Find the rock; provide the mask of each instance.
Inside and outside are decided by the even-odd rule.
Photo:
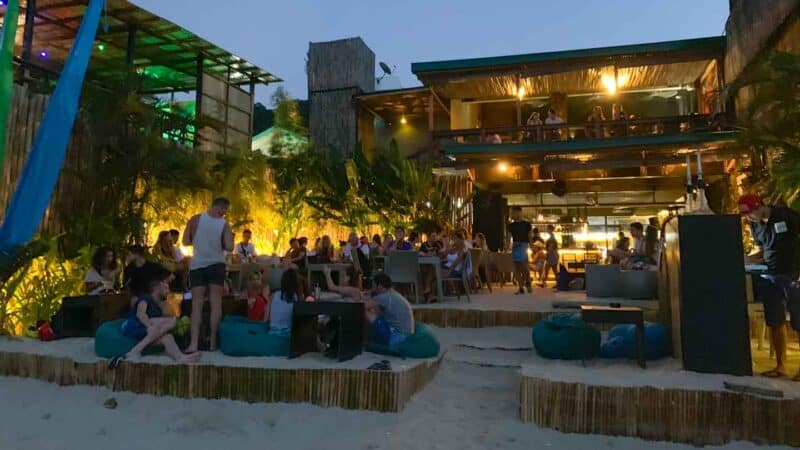
[[[118,403],[116,399],[112,397],[112,398],[107,399],[103,404],[104,407],[108,409],[116,409],[118,405]]]

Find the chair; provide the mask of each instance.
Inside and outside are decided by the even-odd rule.
[[[419,254],[415,251],[390,251],[385,261],[385,272],[391,279],[393,284],[411,284],[414,288],[414,297],[415,303],[419,303],[420,284],[419,281]]]
[[[465,253],[465,258],[462,264],[462,269],[459,277],[448,277],[444,278],[443,282],[450,282],[457,294],[457,299],[460,300],[460,294],[455,288],[455,284],[453,283],[460,281],[463,287],[468,303],[471,303],[470,292],[470,281],[472,277],[474,269],[472,262],[471,250]]]
[[[477,280],[478,289],[482,289],[484,281],[490,293],[492,292],[490,282],[488,278],[489,268],[488,259],[488,255],[486,251],[479,249],[470,249],[469,251],[473,264],[473,269],[472,273],[473,279]],[[481,267],[484,269],[484,275],[487,279],[484,280],[480,272]]]
[[[512,255],[509,253],[503,253],[497,252],[492,254],[494,258],[496,269],[495,269],[498,274],[500,280],[498,284],[502,287],[505,281],[505,274],[509,274],[513,277],[515,271],[514,266]]]

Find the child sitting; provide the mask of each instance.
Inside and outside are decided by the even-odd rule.
[[[252,279],[248,285],[247,293],[248,311],[248,320],[252,321],[265,322],[269,321],[270,308],[269,307],[269,302],[263,294],[263,289],[260,281]]]
[[[109,366],[113,369],[118,365],[121,359],[138,359],[146,347],[153,343],[157,342],[164,346],[165,352],[176,361],[180,363],[189,363],[199,361],[201,353],[184,354],[177,345],[171,333],[175,326],[176,321],[174,317],[163,317],[162,309],[157,302],[162,302],[169,291],[168,281],[159,279],[148,282],[148,293],[141,295],[136,299],[133,307],[127,319],[122,323],[121,330],[124,335],[130,338],[140,340],[124,357],[116,357],[110,361]]]

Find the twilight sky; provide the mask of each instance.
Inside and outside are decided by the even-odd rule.
[[[458,0],[282,0],[132,0],[137,4],[270,71],[284,80],[283,86],[296,98],[307,98],[305,60],[309,42],[318,42],[360,36],[376,54],[376,60],[396,66],[403,88],[420,85],[409,69],[412,62],[526,53],[652,42],[723,34],[728,12],[728,0]],[[257,100],[267,104],[274,86],[257,89]]]

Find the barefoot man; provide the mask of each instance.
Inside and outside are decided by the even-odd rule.
[[[756,294],[763,302],[766,323],[770,330],[777,361],[776,368],[762,374],[768,377],[781,377],[786,375],[785,361],[786,357],[786,316],[787,308],[790,315],[792,328],[800,332],[800,292],[797,285],[800,269],[800,213],[785,207],[766,205],[759,195],[743,195],[738,201],[740,213],[750,222],[750,228],[753,239],[760,250],[758,254],[747,257],[748,262],[763,262],[767,267],[767,271],[762,277],[767,281]],[[794,381],[800,381],[800,373],[794,376]]]
[[[221,318],[221,304],[226,271],[225,260],[225,251],[232,251],[234,247],[234,237],[230,227],[224,218],[230,204],[227,198],[221,197],[215,199],[207,212],[196,215],[190,219],[183,234],[183,245],[193,247],[193,257],[191,258],[189,275],[192,292],[191,345],[186,349],[187,353],[197,352],[204,303],[207,297],[211,307],[210,321],[211,335],[210,350],[216,350],[218,328]]]

